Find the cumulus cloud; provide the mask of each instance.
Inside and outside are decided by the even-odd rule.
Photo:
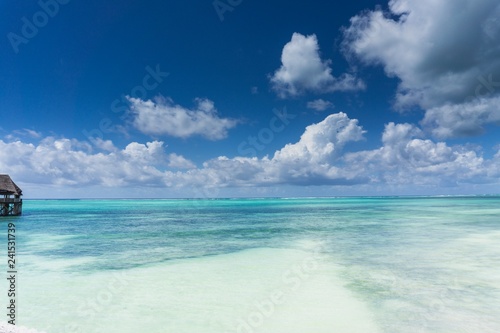
[[[179,169],[192,169],[196,168],[196,165],[191,161],[180,155],[174,154],[176,153],[172,153],[170,154],[169,155],[169,161],[168,165],[170,168]]]
[[[316,111],[325,111],[325,110],[333,108],[335,106],[330,101],[326,101],[322,99],[316,99],[318,100],[310,101],[307,104],[307,108],[312,109]]]
[[[299,33],[294,33],[290,42],[285,45],[283,49],[281,59],[282,65],[270,78],[272,86],[279,96],[283,98],[290,96],[296,96],[306,92],[321,93],[337,91],[345,91],[363,89],[365,85],[351,74],[344,74],[337,78],[332,75],[331,62],[330,60],[323,61],[320,56],[318,43],[316,35],[305,36]]]
[[[129,143],[121,153],[125,156],[129,158],[134,161],[141,161],[142,163],[155,164],[160,164],[164,163],[167,159],[163,147],[164,142],[155,141],[144,144],[135,142]]]
[[[345,113],[338,113],[327,116],[322,122],[308,126],[298,142],[285,145],[282,149],[275,152],[272,158],[266,156],[260,159],[240,157],[230,159],[224,156],[205,162],[203,171],[213,170],[219,172],[217,178],[219,183],[231,186],[264,186],[282,184],[304,185],[347,184],[363,182],[349,171],[336,166],[335,162],[339,160],[345,145],[350,142],[362,140],[364,132],[357,120],[349,119]]]
[[[322,122],[308,126],[298,142],[293,144],[288,144],[283,148],[275,153],[273,160],[309,164],[314,165],[332,162],[333,158],[339,155],[346,143],[353,141],[358,141],[362,139],[364,131],[358,124],[357,120],[351,119],[344,113],[338,113],[327,116]]]
[[[168,188],[183,189],[236,187],[262,187],[286,185],[333,185],[394,186],[411,190],[417,186],[446,187],[457,187],[465,184],[500,183],[500,151],[492,158],[486,161],[477,150],[462,146],[449,146],[444,142],[437,142],[426,138],[425,132],[411,124],[387,124],[383,133],[381,147],[371,150],[352,152],[346,151],[349,144],[363,139],[365,132],[356,119],[351,119],[344,113],[330,114],[322,121],[307,127],[297,142],[287,144],[272,155],[259,158],[237,157],[231,158],[223,156],[206,161],[199,167],[183,156],[173,153],[167,153],[163,142],[155,141],[144,143],[132,142],[122,149],[117,148],[112,142],[104,142],[96,152],[96,147],[82,141],[49,137],[43,138],[36,144],[19,141],[7,142],[0,140],[0,169],[2,173],[8,173],[25,184],[46,184],[79,188],[83,186]]]
[[[378,183],[394,185],[406,185],[455,186],[465,182],[482,182],[486,172],[491,167],[475,151],[460,147],[449,147],[445,142],[434,142],[424,138],[423,132],[412,124],[400,124],[388,123],[385,128],[382,138],[383,146],[378,149],[346,154],[343,161],[352,166],[359,173],[369,175],[372,183]]]
[[[194,136],[201,136],[210,140],[220,140],[226,138],[229,130],[237,125],[239,121],[232,119],[219,117],[218,112],[213,102],[207,99],[196,99],[196,105],[193,109],[189,109],[174,103],[171,99],[165,98],[157,98],[154,100],[143,100],[129,97],[130,109],[133,118],[132,122],[135,128],[144,133],[153,136],[163,136],[165,135],[182,138],[186,138]]]
[[[500,125],[500,96],[489,98],[480,98],[467,103],[454,105],[449,104],[439,107],[428,109],[422,122],[423,126],[428,127],[434,136],[440,138],[444,138],[460,136],[470,136],[482,134],[484,131],[484,125],[491,123]]]
[[[98,148],[105,151],[114,152],[118,150],[118,149],[111,140],[104,140],[101,138],[97,137],[92,139],[92,143]]]
[[[88,143],[66,139],[44,138],[37,145],[18,141],[7,143],[0,140],[0,170],[6,170],[26,182],[77,185],[130,186],[139,185],[180,187],[185,186],[261,186],[277,184],[344,183],[352,180],[352,175],[334,166],[335,161],[339,159],[345,145],[352,141],[361,140],[364,132],[356,120],[351,119],[344,113],[337,113],[326,117],[322,122],[308,126],[298,142],[287,145],[275,153],[273,157],[255,158],[236,157],[231,159],[223,156],[204,162],[202,168],[196,168],[195,164],[184,157],[174,153],[166,154],[163,142],[155,141],[144,144],[136,142],[131,143],[121,150],[108,141],[102,141],[97,153]],[[182,172],[177,169],[189,169]]]
[[[275,153],[272,162],[278,165],[282,176],[289,181],[293,183],[298,183],[319,182],[328,183],[337,182],[341,183],[351,181],[355,177],[346,170],[340,169],[335,163],[341,155],[344,147],[347,143],[362,140],[365,132],[355,119],[351,119],[344,113],[338,113],[327,116],[322,122],[308,126],[298,142],[294,144],[288,144],[283,148]]]
[[[178,160],[183,157],[177,156],[173,159],[164,152],[163,142],[155,141],[144,144],[133,142],[127,145],[124,149],[111,152],[107,151],[94,152],[92,147],[88,143],[67,139],[58,139],[51,137],[46,137],[37,144],[25,143],[18,141],[7,143],[0,139],[0,169],[21,179],[26,183],[42,184],[75,185],[81,186],[88,185],[121,186],[135,185],[164,186],[162,169],[174,160]]]
[[[429,112],[427,123],[433,123],[437,134],[450,136],[479,133],[478,129],[464,129],[462,124],[455,125],[443,119],[450,118],[450,112],[459,113],[458,118],[467,113],[473,123],[480,127],[490,121],[496,121],[498,111],[493,108],[496,99],[500,94],[500,26],[497,21],[500,16],[500,4],[495,0],[445,0],[441,1],[429,0],[416,1],[404,0],[390,0],[388,13],[380,9],[365,12],[351,19],[351,25],[345,31],[345,39],[344,44],[346,52],[357,57],[367,64],[378,64],[383,66],[387,75],[399,78],[401,82],[395,97],[396,105],[399,109],[417,105]],[[475,110],[461,111],[460,105],[467,107],[471,99],[483,98],[482,105],[490,105],[485,112]],[[441,110],[448,114],[441,116],[436,115]]]

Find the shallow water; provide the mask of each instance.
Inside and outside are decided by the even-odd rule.
[[[17,324],[52,332],[236,332],[310,332],[500,332],[500,284],[500,197],[443,197],[439,198],[346,198],[290,199],[168,200],[25,200],[23,217],[2,220],[2,237],[6,240],[6,221],[16,222],[18,268]],[[4,258],[6,271],[7,254],[5,245],[0,254]],[[8,290],[5,280],[0,290]]]

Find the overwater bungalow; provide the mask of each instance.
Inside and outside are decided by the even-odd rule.
[[[22,214],[22,191],[12,180],[9,175],[0,174],[0,216],[17,216]]]

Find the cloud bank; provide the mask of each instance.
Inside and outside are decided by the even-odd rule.
[[[99,149],[85,142],[63,138],[45,137],[35,144],[18,141],[0,141],[0,169],[25,183],[80,187],[84,186],[127,187],[141,186],[165,188],[262,187],[281,185],[311,186],[316,185],[354,185],[377,186],[381,185],[402,186],[408,188],[423,186],[459,187],[464,184],[500,183],[500,150],[489,160],[483,158],[479,152],[463,146],[449,146],[443,142],[436,142],[425,138],[425,133],[415,125],[388,123],[382,136],[382,145],[377,149],[352,152],[344,151],[347,145],[364,139],[365,132],[356,119],[351,119],[343,112],[329,115],[322,121],[308,126],[297,142],[287,144],[272,155],[259,158],[238,157],[230,158],[223,156],[206,161],[199,168],[185,157],[172,152],[168,154],[163,142],[155,141],[144,143],[132,142],[122,149],[117,149],[110,141]]]

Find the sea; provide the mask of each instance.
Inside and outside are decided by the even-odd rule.
[[[500,333],[500,196],[476,196],[472,197],[374,197],[304,198],[136,200],[24,200],[23,216],[0,218],[0,236],[4,245],[0,246],[0,266],[6,277],[0,283],[1,306],[4,310],[0,322],[8,323],[10,301],[15,299],[15,324],[47,333],[137,333],[410,333],[421,332],[466,333]],[[7,296],[10,288],[7,243],[8,226],[15,229],[15,297]]]

